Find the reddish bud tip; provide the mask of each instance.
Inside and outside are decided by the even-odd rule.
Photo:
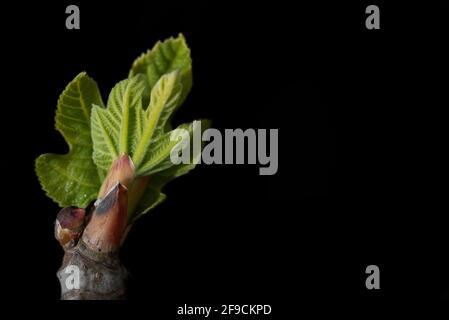
[[[118,182],[127,188],[129,188],[133,182],[135,173],[134,165],[131,158],[127,155],[122,155],[112,163],[107,176],[104,181],[101,187],[98,195],[98,199],[103,199],[106,195]]]

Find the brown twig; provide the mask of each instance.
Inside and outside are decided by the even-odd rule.
[[[62,265],[57,273],[61,286],[61,300],[82,300],[86,299],[99,300],[124,299],[126,292],[127,271],[120,262],[119,255],[120,246],[125,236],[127,228],[128,204],[128,188],[134,181],[134,167],[128,156],[122,156],[113,163],[100,191],[98,199],[93,207],[90,216],[86,218],[84,209],[72,207],[62,209],[58,215],[55,225],[55,235],[65,251]]]

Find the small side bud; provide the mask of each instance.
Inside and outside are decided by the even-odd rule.
[[[82,233],[84,228],[85,216],[85,211],[83,208],[71,207],[68,207],[61,209],[57,216],[55,224],[55,237],[64,249],[68,249],[74,247]]]

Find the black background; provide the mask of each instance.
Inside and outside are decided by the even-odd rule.
[[[194,86],[185,104],[174,118],[179,123],[199,118],[211,118],[214,128],[279,128],[279,170],[275,176],[259,176],[257,165],[203,166],[166,186],[167,201],[135,225],[122,250],[123,262],[131,273],[128,302],[119,304],[121,312],[142,311],[150,317],[176,319],[176,306],[187,304],[206,305],[267,303],[273,306],[272,319],[285,319],[316,303],[352,309],[355,304],[372,308],[381,304],[448,300],[446,196],[447,168],[446,144],[447,72],[448,5],[442,2],[372,2],[381,8],[381,30],[365,29],[365,2],[340,3],[286,4],[278,1],[265,3],[183,3],[147,1],[118,3],[77,1],[48,4],[6,4],[2,11],[4,82],[3,128],[5,181],[3,189],[9,213],[4,221],[7,282],[10,299],[57,301],[60,287],[55,275],[63,254],[53,237],[53,221],[59,208],[41,190],[33,169],[34,159],[43,152],[64,153],[67,149],[62,137],[54,129],[54,114],[58,96],[74,76],[84,70],[99,83],[104,101],[114,83],[126,78],[132,60],[159,40],[183,32],[192,51]],[[381,290],[368,291],[365,287],[365,268],[374,263],[381,269]],[[65,29],[65,6],[78,3],[81,13],[81,30]],[[59,303],[60,313],[69,306]],[[116,305],[108,305],[109,310],[118,311]]]

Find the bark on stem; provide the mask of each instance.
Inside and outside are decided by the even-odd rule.
[[[120,262],[118,253],[113,253],[99,252],[90,248],[82,239],[73,250],[66,251],[62,265],[57,275],[61,285],[61,300],[115,300],[124,299],[126,295],[126,289],[127,271]],[[73,285],[67,285],[67,281],[73,281],[68,277],[74,275],[73,267],[67,268],[69,266],[76,266],[79,270],[79,289],[73,287]]]

